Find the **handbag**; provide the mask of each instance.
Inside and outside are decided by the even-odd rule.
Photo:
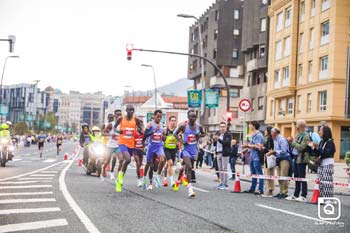
[[[269,155],[271,156],[266,156],[267,166],[268,170],[269,169],[276,167],[276,157],[273,155]]]

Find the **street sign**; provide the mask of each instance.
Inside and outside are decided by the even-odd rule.
[[[26,121],[31,122],[33,121],[33,116],[31,115],[27,115],[26,117]]]
[[[189,90],[187,91],[188,99],[188,107],[191,108],[200,108],[201,106],[201,101],[202,97],[201,92],[200,90]]]
[[[205,100],[205,107],[208,108],[218,108],[219,104],[219,90],[207,89],[205,89],[205,96],[204,94]]]
[[[242,99],[239,103],[239,107],[241,111],[245,112],[249,111],[251,107],[251,103],[249,99]]]
[[[9,110],[8,106],[7,106],[3,104],[1,104],[0,107],[0,115],[3,116],[7,116],[8,114],[8,110]]]
[[[154,113],[153,112],[149,112],[148,114],[147,112],[146,119],[146,123],[147,123],[153,120]],[[162,125],[163,124],[165,124],[165,122],[166,118],[164,113],[161,120]]]

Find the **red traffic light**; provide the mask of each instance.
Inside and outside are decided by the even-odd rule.
[[[133,44],[128,44],[126,45],[127,55],[127,60],[130,60],[128,61],[132,60],[132,54],[133,48],[134,50]]]
[[[232,120],[232,112],[227,112],[226,115],[227,122],[231,122]]]
[[[130,60],[128,61],[132,60],[132,51],[127,51],[127,60]]]

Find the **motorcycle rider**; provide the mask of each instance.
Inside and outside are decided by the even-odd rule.
[[[8,124],[4,123],[3,122],[0,126],[0,141],[4,141],[3,140],[8,142],[8,146],[10,143],[11,137]],[[13,154],[9,154],[9,158],[7,159],[12,160]]]
[[[83,155],[83,166],[86,167],[87,167],[89,153],[88,155],[88,149],[90,144],[92,140],[91,135],[89,131],[89,127],[88,124],[84,123],[82,123],[81,128],[82,126],[82,131],[80,137],[80,146],[84,148]]]

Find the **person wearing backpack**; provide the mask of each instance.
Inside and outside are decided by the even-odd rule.
[[[310,137],[306,131],[306,124],[305,120],[297,120],[296,125],[297,134],[291,144],[293,148],[293,154],[296,155],[294,167],[294,178],[306,178],[306,167],[309,159],[309,155],[307,151],[308,149],[308,144],[310,141]],[[286,200],[294,200],[300,202],[306,202],[307,192],[307,181],[295,181],[295,190],[294,195],[287,197]],[[301,195],[299,194],[301,190]]]
[[[319,162],[320,164],[317,172],[317,176],[320,181],[320,197],[333,197],[333,185],[334,163],[334,155],[336,150],[332,135],[331,129],[327,126],[322,126],[320,129],[319,134],[321,138],[321,142],[318,144],[318,148],[316,153],[319,157]],[[316,143],[315,144],[316,147]]]

